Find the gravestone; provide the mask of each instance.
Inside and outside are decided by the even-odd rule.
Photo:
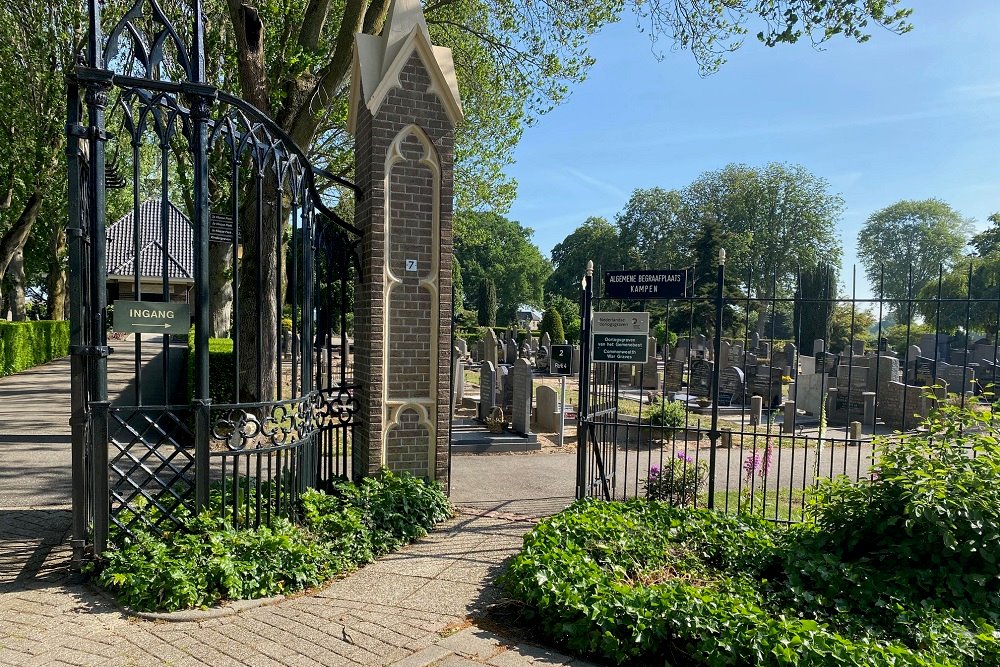
[[[769,342],[765,341],[761,341],[758,346],[758,357],[763,360],[764,359],[770,360],[771,353],[770,346]]]
[[[573,375],[578,375],[580,371],[581,356],[580,353],[580,346],[575,344],[572,348],[572,355],[571,366]]]
[[[727,341],[723,340],[720,343],[719,357],[717,361],[721,369],[725,369],[731,365],[731,344]]]
[[[694,396],[699,397],[707,397],[711,396],[712,390],[712,382],[714,367],[714,363],[703,359],[697,359],[692,362],[690,371],[689,382],[689,393]]]
[[[455,339],[455,345],[458,349],[460,358],[465,359],[468,355],[468,344],[466,340],[460,337]]]
[[[500,389],[499,404],[503,411],[506,420],[510,420],[513,407],[513,379],[511,373],[512,366],[500,366],[499,371]]]
[[[727,406],[737,404],[742,405],[745,401],[745,375],[741,368],[735,367],[727,367],[722,370],[720,375],[719,398],[719,406]]]
[[[671,360],[664,363],[664,390],[667,392],[679,392],[682,387],[684,370],[685,364],[681,361],[675,360]]]
[[[656,355],[656,341],[655,337],[649,336],[647,344],[647,359],[646,363],[641,365],[642,385],[642,389],[657,389],[659,386],[658,369],[658,363]]]
[[[854,357],[860,357],[864,356],[865,352],[865,340],[852,340],[852,353]]]
[[[750,348],[753,350],[759,350],[760,344],[760,335],[755,330],[751,337]]]
[[[531,412],[533,391],[533,375],[529,362],[525,359],[520,359],[515,362],[510,378],[510,383],[512,387],[512,410],[511,419],[513,431],[523,435],[529,435],[530,431]]]
[[[547,331],[542,334],[540,341],[539,347],[543,347],[547,348],[551,350],[553,342],[548,332]]]
[[[480,420],[485,421],[490,414],[492,410],[497,404],[496,400],[497,396],[496,388],[497,384],[497,376],[496,369],[491,361],[485,361],[481,364],[480,371],[480,398],[478,416]]]
[[[948,338],[946,334],[923,334],[919,340],[918,344],[922,351],[922,354],[930,358],[946,359],[948,344]]]
[[[797,360],[796,355],[797,349],[794,343],[789,342],[784,345],[784,364],[790,368],[790,376],[794,379],[797,375]]]
[[[889,346],[888,339],[884,336],[880,336],[878,340],[877,350],[881,353],[889,351]]]
[[[695,339],[694,346],[694,357],[706,359],[709,357],[707,349],[707,337],[703,334],[698,334]]]
[[[550,433],[559,431],[559,419],[561,415],[559,414],[558,395],[556,389],[545,385],[540,385],[537,390],[536,397],[536,426],[540,431]]]
[[[814,357],[819,354],[825,352],[826,343],[824,339],[815,339],[813,342],[813,355]]]
[[[464,396],[465,380],[464,376],[465,364],[459,345],[454,347],[453,364],[452,391],[452,403],[453,409],[461,406]]]
[[[530,350],[533,353],[537,352],[539,345],[539,339],[534,336],[529,336],[528,342]]]
[[[917,356],[914,361],[914,380],[913,384],[917,386],[932,386],[935,382],[937,375],[937,365],[934,359],[929,357]]]
[[[781,376],[784,369],[762,364],[747,368],[747,385],[749,393],[760,396],[765,400],[767,406],[773,408],[779,406],[782,400],[782,391]]]
[[[998,352],[997,348],[991,343],[981,343],[977,342],[974,346],[973,351],[973,362],[981,364],[985,362],[995,364]]]
[[[504,363],[510,365],[514,363],[517,359],[519,350],[515,339],[511,338],[507,338],[504,349],[505,353],[504,358]]]
[[[541,370],[547,370],[549,366],[549,348],[545,346],[540,346],[535,359],[535,368]]]
[[[838,363],[837,355],[827,352],[818,352],[815,356],[815,372],[821,374],[830,375],[832,376],[836,374]]]
[[[826,391],[833,381],[831,377],[820,373],[811,374],[801,373],[797,379],[795,385],[795,400],[797,407],[810,415],[819,416]]]
[[[482,363],[490,362],[495,369],[498,364],[498,352],[499,342],[493,328],[486,327],[481,343],[482,354],[480,358]]]
[[[688,358],[690,342],[686,336],[678,339],[677,345],[674,351],[673,358],[678,361],[685,362]]]

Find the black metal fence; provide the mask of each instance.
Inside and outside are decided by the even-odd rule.
[[[845,289],[830,272],[797,273],[784,279],[773,271],[763,283],[752,275],[733,281],[720,264],[714,280],[696,284],[689,269],[686,296],[662,301],[626,301],[604,298],[594,283],[599,276],[588,275],[582,297],[583,328],[577,495],[615,499],[651,497],[728,512],[750,512],[779,522],[801,520],[809,489],[820,480],[844,475],[856,481],[869,478],[880,451],[896,432],[915,430],[936,404],[947,401],[961,406],[992,402],[998,374],[998,321],[1000,317],[1000,289],[990,273],[975,263],[947,272],[942,266],[937,279],[919,286],[910,278],[906,294],[893,299],[860,297],[857,274],[850,276]],[[660,329],[656,355],[643,365],[593,362],[590,315],[599,312],[648,311]]]

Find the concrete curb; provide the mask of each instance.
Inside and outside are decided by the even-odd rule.
[[[247,600],[241,600],[229,601],[222,606],[205,609],[190,609],[171,612],[150,612],[138,611],[119,603],[115,597],[92,583],[86,585],[92,592],[116,607],[123,615],[150,621],[169,622],[198,622],[222,617],[231,616],[246,610],[276,604],[284,600],[287,596],[283,595]]]

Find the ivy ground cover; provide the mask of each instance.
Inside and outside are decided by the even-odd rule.
[[[1000,620],[1000,452],[997,420],[992,410],[967,410],[951,407],[936,412],[924,431],[883,442],[885,453],[867,482],[834,481],[820,486],[810,501],[807,523],[785,527],[748,516],[727,516],[644,498],[626,502],[581,501],[532,529],[502,580],[512,597],[525,603],[528,615],[553,642],[617,665],[1000,665],[1000,635],[994,627]]]
[[[178,528],[159,532],[137,529],[131,535],[117,534],[118,546],[93,568],[96,583],[116,596],[121,603],[140,611],[167,611],[209,607],[228,600],[252,599],[296,592],[322,583],[372,561],[427,533],[435,524],[451,516],[451,506],[440,485],[423,481],[406,474],[396,475],[384,470],[379,478],[367,478],[357,485],[346,481],[335,484],[327,491],[308,490],[301,495],[298,512],[303,521],[297,524],[275,514],[265,526],[242,526],[212,510],[184,517]],[[261,502],[268,502],[273,495],[261,484]],[[216,506],[221,495],[214,493],[210,507]]]

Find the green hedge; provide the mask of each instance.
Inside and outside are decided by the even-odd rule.
[[[14,374],[69,354],[70,335],[68,321],[27,321],[25,322],[0,322],[0,377]]]
[[[212,401],[217,404],[225,404],[234,403],[236,394],[235,387],[234,359],[233,340],[226,338],[209,338],[209,390]],[[187,381],[189,402],[194,396],[194,382],[195,378],[194,365],[195,360],[194,349],[194,328],[189,331],[188,342],[187,369]]]

